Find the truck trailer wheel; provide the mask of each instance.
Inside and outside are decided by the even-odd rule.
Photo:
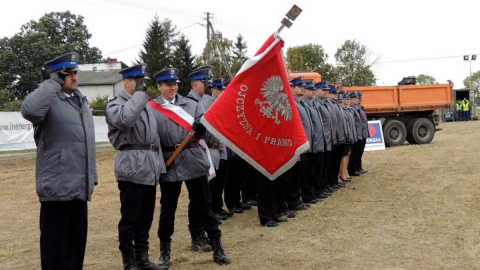
[[[383,131],[385,141],[388,146],[396,146],[403,145],[406,139],[406,133],[407,135],[406,129],[404,125],[401,121],[395,120],[388,120],[384,126]]]
[[[430,143],[433,139],[435,131],[434,124],[429,120],[425,118],[417,118],[411,120],[408,125],[407,132],[408,132],[407,139],[409,143],[414,144],[426,144]]]

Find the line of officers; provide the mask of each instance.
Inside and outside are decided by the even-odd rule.
[[[258,199],[260,223],[268,227],[276,227],[282,222],[286,222],[297,215],[297,211],[307,209],[312,205],[329,196],[335,191],[343,187],[354,177],[369,172],[362,167],[362,158],[367,138],[369,137],[367,116],[361,102],[363,96],[361,91],[348,92],[344,90],[340,91],[335,85],[325,81],[316,83],[312,80],[306,80],[301,76],[291,80],[290,85],[301,120],[311,148],[299,156],[298,162],[289,170],[280,176],[274,182],[258,174]],[[268,205],[263,209],[259,205]]]
[[[280,223],[296,216],[298,210],[304,210],[320,200],[327,197],[350,181],[350,175],[357,176],[367,172],[362,168],[361,159],[369,131],[365,112],[359,101],[361,97],[361,92],[339,93],[335,87],[324,81],[316,84],[300,77],[290,81],[298,111],[311,147],[291,169],[272,182],[230,150],[206,129],[198,120],[221,94],[226,85],[222,79],[214,80],[210,66],[200,68],[189,75],[192,90],[184,97],[178,94],[178,69],[167,68],[154,74],[154,79],[160,94],[154,101],[149,102],[145,90],[146,64],[141,64],[119,71],[124,78],[125,92],[121,92],[109,102],[106,108],[106,117],[109,128],[109,138],[113,146],[119,151],[115,159],[115,174],[120,192],[121,208],[121,219],[119,223],[119,247],[122,253],[124,269],[168,269],[171,261],[171,246],[176,209],[183,181],[188,191],[188,227],[191,237],[191,250],[196,251],[213,252],[213,261],[221,265],[232,263],[223,248],[219,223],[256,205],[261,225],[275,228]],[[157,182],[161,192],[158,234],[160,241],[160,256],[156,265],[148,260],[148,235],[152,222],[155,203]],[[190,119],[195,134],[167,169],[165,162],[189,133],[177,118],[183,113],[188,113],[182,119]],[[198,139],[205,140],[216,174],[209,182],[207,174],[210,165],[206,150],[199,144]],[[178,109],[181,113],[172,114]]]

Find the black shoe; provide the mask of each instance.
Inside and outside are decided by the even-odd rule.
[[[250,205],[248,205],[244,203],[242,203],[240,207],[241,208],[244,210],[249,210],[253,207]]]
[[[278,223],[283,222],[288,222],[288,219],[287,218],[279,217],[275,217],[277,218],[273,218],[273,222],[274,221]]]
[[[249,200],[244,204],[251,206],[258,206],[258,202],[254,200]]]
[[[359,176],[362,174],[358,171],[355,171],[350,175],[355,176]]]
[[[228,219],[228,216],[224,215],[223,215],[220,213],[216,213],[215,215],[218,220],[224,221]]]
[[[297,216],[297,212],[295,211],[288,211],[287,218],[295,218]]]
[[[262,225],[262,226],[269,227],[277,227],[279,224],[272,220],[269,220],[269,221],[263,224]]]
[[[245,211],[241,208],[239,207],[235,207],[231,209],[229,209],[229,210],[234,213],[242,213]]]
[[[291,208],[288,209],[291,211],[300,211],[308,209],[309,208],[305,205],[303,204],[299,204],[301,205],[291,207]]]
[[[233,212],[227,211],[223,209],[220,210],[222,211],[218,212],[223,215],[228,217],[232,217],[234,214]]]
[[[328,196],[332,194],[333,193],[325,192],[317,196],[318,199],[322,199],[330,197]]]
[[[303,204],[306,208],[310,208],[311,207],[311,203],[303,203]]]
[[[360,172],[361,174],[368,173],[368,170],[361,169]]]

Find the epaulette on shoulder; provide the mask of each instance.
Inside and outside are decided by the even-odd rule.
[[[116,96],[108,100],[108,102],[115,100],[118,96]]]
[[[196,101],[198,104],[199,100],[195,99],[193,96],[187,95],[186,98]]]

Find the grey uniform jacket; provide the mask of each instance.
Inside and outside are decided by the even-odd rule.
[[[366,114],[364,106],[360,104],[356,105],[359,107],[359,112],[362,124],[362,139],[365,139],[369,137],[368,123],[368,119]]]
[[[207,175],[210,165],[206,151],[199,145],[191,147],[184,148],[171,165],[165,176],[163,181],[170,182],[178,182],[192,179]],[[175,148],[175,146],[181,143],[188,133],[185,129],[177,124],[165,115],[155,110],[154,115],[156,120],[164,158],[167,161],[173,152],[167,150]],[[204,111],[203,106],[199,103],[193,100],[177,94],[175,100],[175,105],[181,108],[195,119],[196,119],[203,115]],[[159,105],[163,104],[165,101],[160,96],[154,101]],[[196,139],[191,139],[188,145],[195,145]]]
[[[351,107],[354,114],[354,116],[353,114],[355,122],[356,136],[355,141],[363,140],[362,139],[362,123],[360,113],[360,109],[358,105],[354,104],[350,104],[350,108]]]
[[[356,140],[356,130],[355,125],[354,114],[353,109],[349,106],[341,106],[342,111],[343,110],[345,118],[347,134],[346,139],[346,143],[349,144],[354,144]]]
[[[324,135],[325,151],[331,151],[333,146],[332,133],[332,118],[327,108],[324,104],[324,101],[317,97],[315,97],[314,102],[316,104],[316,108],[322,120]]]
[[[98,177],[96,167],[95,136],[93,116],[84,96],[79,91],[75,91],[81,102],[80,106],[61,91],[61,86],[53,80],[46,80],[23,101],[21,112],[24,118],[33,123],[34,127],[34,137],[37,148],[36,175],[36,191],[40,201],[68,201],[73,200],[90,201],[94,189],[94,185],[98,184]]]
[[[221,144],[220,140],[211,133],[208,130],[206,134],[203,138],[209,147],[209,151],[215,168],[217,171],[219,167],[220,159],[227,160],[226,145],[222,143]],[[194,99],[200,102],[206,111],[211,107],[215,100],[212,96],[204,94],[202,97],[195,92],[196,91],[191,90],[187,96],[189,98]]]
[[[114,148],[118,150],[127,145],[154,145],[160,148],[157,126],[153,111],[147,110],[148,97],[146,93],[137,91],[131,96],[122,91],[117,96],[109,101],[105,110],[108,127],[108,137]],[[147,150],[126,150],[117,152],[114,169],[117,181],[128,181],[136,184],[149,185],[157,185],[161,174],[166,172],[164,160],[160,150],[155,151]]]
[[[337,134],[337,145],[346,144],[346,139],[348,135],[346,125],[344,113],[342,109],[340,107],[337,101],[327,97],[327,101],[332,109],[336,116],[336,120],[337,122],[333,124],[336,126]]]
[[[316,108],[316,104],[314,107],[314,102],[312,99],[311,101],[305,98],[304,103],[306,108],[310,113],[310,115],[312,123],[312,144],[313,144],[312,148],[312,152],[314,153],[325,152],[324,131],[322,120],[322,119],[319,113]]]
[[[302,99],[294,95],[294,98],[296,102],[297,107],[307,138],[310,143],[310,149],[306,151],[304,152],[308,153],[312,152],[313,142],[312,144],[313,129],[312,122],[310,118],[309,114],[306,109],[304,102]]]

